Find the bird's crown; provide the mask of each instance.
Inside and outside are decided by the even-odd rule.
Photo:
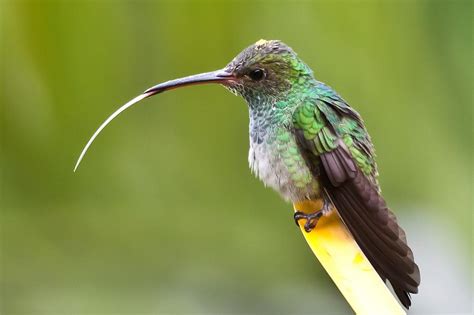
[[[260,39],[259,41],[243,50],[240,54],[236,56],[228,66],[228,68],[232,68],[233,71],[237,72],[241,69],[252,64],[259,63],[268,63],[282,58],[291,56],[296,57],[296,53],[288,46],[282,42],[278,40],[268,40]]]

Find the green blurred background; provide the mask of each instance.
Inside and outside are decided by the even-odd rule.
[[[71,172],[76,159],[89,136],[112,111],[151,85],[174,78],[222,67],[244,48],[261,38],[285,40],[314,70],[317,78],[332,86],[362,114],[376,146],[384,194],[405,228],[422,272],[421,294],[414,296],[413,314],[468,314],[472,309],[472,109],[473,69],[472,4],[468,1],[368,1],[274,2],[237,1],[1,1],[0,118],[1,142],[1,314],[342,314],[350,314],[349,308],[316,260],[293,223],[291,207],[251,175],[247,165],[248,133],[248,113],[245,103],[219,86],[201,86],[178,90],[148,99],[112,123],[93,145],[77,173]]]

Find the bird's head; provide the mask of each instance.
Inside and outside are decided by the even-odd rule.
[[[275,100],[284,97],[295,87],[301,87],[314,78],[312,72],[306,64],[298,58],[295,52],[285,44],[276,40],[260,40],[245,49],[226,66],[222,69],[168,81],[154,86],[148,89],[142,94],[133,99],[121,107],[105,120],[103,124],[98,128],[84,148],[76,164],[76,169],[89,147],[97,136],[105,127],[113,119],[126,109],[146,98],[160,93],[169,90],[191,85],[214,83],[223,85],[234,93],[244,97],[250,105],[256,100],[269,99]]]
[[[231,74],[233,78],[224,85],[235,93],[242,96],[247,99],[257,95],[272,97],[284,96],[294,85],[304,82],[312,78],[312,72],[308,66],[298,58],[295,52],[288,46],[280,41],[274,40],[260,40],[245,49],[230,62],[224,69],[224,71]]]

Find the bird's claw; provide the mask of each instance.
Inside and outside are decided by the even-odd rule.
[[[303,219],[307,220],[306,221],[304,225],[304,228],[307,233],[311,232],[316,226],[320,218],[323,214],[322,210],[311,213],[304,213],[299,211],[295,212],[294,217],[295,222],[298,227],[299,225],[299,220]]]

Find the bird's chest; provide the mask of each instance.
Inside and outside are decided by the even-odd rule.
[[[265,185],[269,186],[277,190],[281,187],[286,185],[290,175],[286,167],[280,157],[276,149],[271,144],[254,142],[251,137],[250,143],[249,156],[249,164],[252,171],[257,177],[263,181]]]
[[[249,164],[252,171],[266,186],[270,186],[282,195],[282,197],[289,201],[298,201],[311,198],[319,195],[319,186],[316,178],[314,178],[303,157],[299,149],[293,134],[284,127],[280,127],[255,135],[250,134]]]

